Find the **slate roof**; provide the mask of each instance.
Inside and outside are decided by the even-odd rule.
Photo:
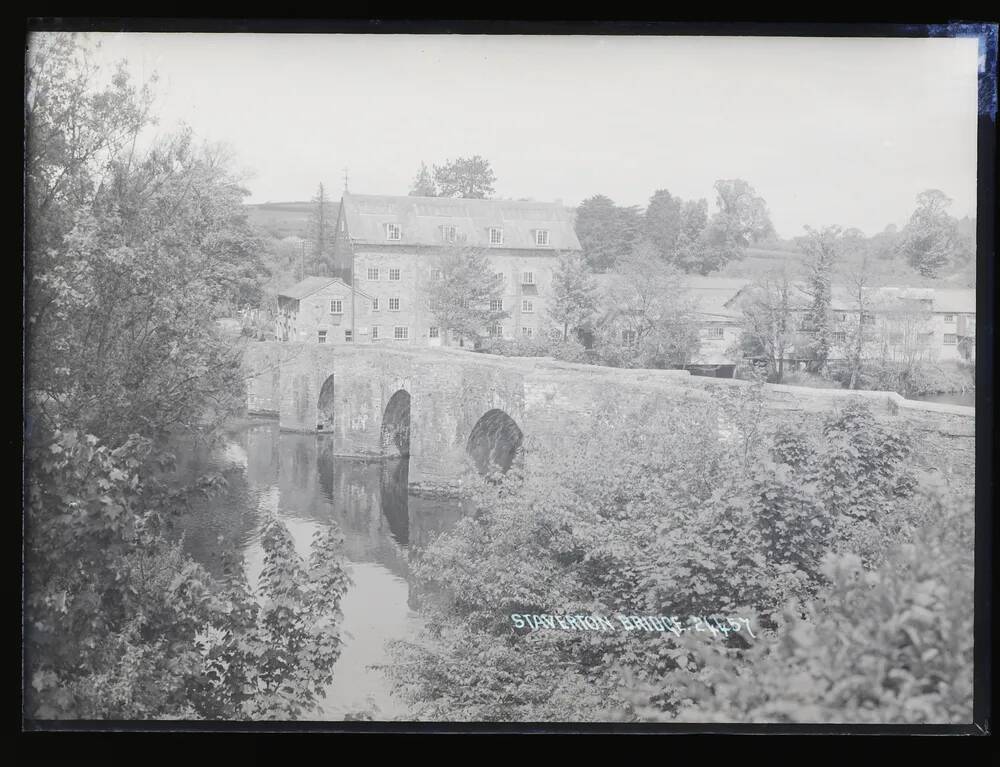
[[[295,284],[278,292],[278,296],[299,300],[305,298],[334,283],[338,283],[343,286],[347,291],[353,288],[343,281],[337,278],[321,276],[307,276],[302,280]],[[369,298],[371,297],[353,287],[354,292]]]
[[[353,242],[362,244],[431,246],[446,244],[441,231],[441,226],[454,226],[460,244],[489,247],[489,228],[503,227],[503,244],[496,249],[525,249],[546,252],[561,250],[581,250],[570,213],[562,204],[501,200],[400,196],[365,195],[345,193],[342,199],[342,213],[346,219],[347,233]],[[549,230],[549,243],[548,247],[536,245],[534,231],[539,229]],[[387,240],[385,226],[389,223],[400,225],[400,240]]]

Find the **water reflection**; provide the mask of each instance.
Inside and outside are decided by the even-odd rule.
[[[411,497],[407,492],[408,458],[399,458],[378,462],[334,457],[332,436],[282,433],[273,421],[252,421],[231,429],[223,445],[210,450],[190,442],[176,444],[179,480],[190,481],[210,470],[221,471],[228,484],[225,493],[193,503],[180,524],[186,551],[218,576],[221,572],[221,554],[230,549],[242,552],[249,582],[256,585],[263,559],[258,537],[261,518],[273,512],[286,524],[300,555],[307,556],[312,534],[322,523],[337,522],[345,538],[344,553],[354,582],[343,601],[345,644],[334,671],[334,684],[325,702],[323,718],[337,719],[375,704],[379,718],[406,716],[382,675],[367,666],[387,662],[386,640],[414,636],[421,622],[413,607],[418,604],[409,569],[410,558],[462,515],[457,501]]]

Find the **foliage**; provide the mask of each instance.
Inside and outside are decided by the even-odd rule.
[[[806,257],[807,280],[805,290],[810,299],[804,318],[805,323],[811,334],[808,347],[811,358],[810,372],[822,372],[826,366],[833,342],[832,329],[832,278],[841,247],[839,227],[826,227],[822,231],[806,227],[807,236],[800,241]]]
[[[881,705],[894,721],[925,721],[925,691],[964,674],[963,683],[942,693],[950,711],[968,704],[971,633],[968,614],[953,627],[934,617],[934,631],[910,645],[904,627],[929,616],[908,603],[908,595],[925,594],[946,603],[950,594],[968,609],[972,585],[947,573],[933,556],[911,556],[908,566],[895,568],[885,557],[895,544],[922,540],[922,526],[951,512],[952,499],[933,490],[913,491],[908,435],[875,419],[865,405],[853,402],[815,427],[781,424],[772,432],[762,431],[761,387],[727,387],[711,402],[677,402],[666,430],[650,422],[644,402],[633,410],[607,405],[590,431],[568,434],[561,449],[539,453],[528,444],[526,465],[491,483],[470,483],[466,518],[426,549],[414,570],[429,594],[427,631],[416,641],[394,646],[397,661],[387,671],[425,719],[530,720],[672,718],[751,721],[803,706],[806,712],[838,709],[825,698],[823,684],[843,684],[848,718],[877,722]],[[510,614],[687,615],[749,616],[758,638],[735,634],[708,646],[705,636],[633,631],[588,632],[514,629]],[[835,678],[789,689],[789,670],[764,650],[793,615],[792,636],[818,660],[804,664],[793,651],[794,671]],[[886,587],[870,594],[837,579],[829,553],[882,568],[873,577]],[[902,670],[911,658],[923,659],[899,685],[876,672],[880,662]],[[894,694],[868,711],[861,691],[885,684]],[[963,556],[971,563],[971,537],[952,536]],[[942,615],[957,616],[952,605]]]
[[[549,312],[553,320],[562,327],[562,336],[564,340],[568,339],[570,329],[585,329],[589,326],[596,312],[596,287],[589,267],[585,259],[579,253],[567,252],[560,256],[554,275],[552,287],[553,302]]]
[[[257,595],[251,590],[238,566],[224,583],[217,582],[162,535],[190,492],[210,493],[216,481],[205,482],[193,490],[169,491],[153,478],[156,469],[169,465],[169,457],[156,452],[149,441],[135,435],[113,451],[94,437],[71,430],[57,431],[31,451],[27,499],[25,645],[29,686],[26,692],[27,714],[33,718],[102,718],[125,719],[170,718],[294,718],[315,710],[339,653],[339,602],[348,582],[339,558],[340,535],[332,528],[317,535],[309,563],[301,563],[282,524],[272,518],[263,525],[265,565]]]
[[[740,300],[739,307],[742,313],[742,325],[737,351],[740,356],[761,359],[766,363],[768,380],[775,383],[782,383],[786,350],[791,346],[794,336],[793,312],[798,304],[786,271],[783,269],[761,275],[747,288]]]
[[[663,682],[672,689],[678,708],[670,713],[648,703],[654,688],[636,688],[632,694],[639,719],[710,722],[838,722],[892,724],[966,723],[972,717],[973,619],[973,517],[970,498],[954,505],[939,488],[927,491],[919,503],[929,521],[913,540],[893,547],[878,569],[868,572],[855,554],[827,554],[822,567],[826,582],[822,600],[808,604],[804,613],[788,608],[777,630],[757,639],[751,648],[737,652],[689,639],[685,644],[686,667],[670,673]]]
[[[438,196],[438,190],[433,178],[425,163],[421,162],[420,168],[414,179],[412,187],[409,196],[419,196],[434,197]]]
[[[478,198],[487,198],[495,193],[496,176],[487,160],[478,155],[467,158],[458,158],[446,162],[441,166],[434,165],[433,178],[438,190],[438,196],[447,197]]]
[[[616,279],[610,286],[608,299],[614,315],[598,329],[597,351],[607,363],[633,367],[675,367],[687,364],[700,345],[693,304],[685,296],[679,272],[659,259],[648,244],[640,244],[629,256],[620,260],[616,267]]]
[[[263,525],[268,564],[256,595],[235,570],[225,582],[216,581],[169,540],[170,523],[192,493],[211,492],[220,483],[212,477],[187,489],[169,491],[156,479],[172,462],[158,447],[178,427],[215,427],[243,405],[242,351],[220,332],[217,320],[261,299],[261,247],[242,208],[243,190],[225,147],[196,144],[189,129],[155,139],[142,133],[151,122],[150,89],[134,87],[120,66],[107,84],[77,35],[33,35],[28,66],[26,194],[27,388],[25,559],[26,715],[32,718],[294,718],[314,709],[339,652],[339,601],[346,585],[333,529],[317,540],[307,566],[291,555],[286,534],[274,520]]]
[[[427,308],[439,324],[446,345],[450,342],[450,331],[454,331],[458,336],[478,341],[489,327],[508,316],[508,312],[492,308],[492,302],[502,299],[504,287],[502,282],[498,281],[485,250],[473,247],[455,246],[446,249],[435,259],[436,274],[427,285]]]
[[[947,264],[959,266],[972,260],[973,249],[967,239],[959,233],[957,221],[946,212],[952,201],[940,190],[932,189],[920,193],[917,197],[917,206],[907,225],[902,231],[898,247],[912,268],[923,276],[936,277]]]
[[[189,130],[167,137],[142,154],[134,146],[149,113],[146,90],[137,91],[120,70],[105,91],[79,79],[88,70],[85,53],[63,36],[40,36],[29,69],[27,196],[27,359],[29,400],[40,417],[54,421],[71,419],[87,431],[115,442],[137,427],[148,435],[173,425],[195,426],[208,403],[220,415],[238,406],[242,388],[238,351],[217,333],[215,319],[228,314],[233,305],[256,304],[259,299],[260,249],[241,204],[244,191],[228,167],[229,157],[219,146],[196,146]]]
[[[333,231],[335,223],[331,215],[331,203],[326,193],[324,185],[319,183],[316,195],[312,199],[312,206],[309,222],[308,238],[311,243],[311,261],[305,265],[306,274],[323,276],[332,273],[332,257],[331,253],[334,243],[334,235]]]
[[[584,346],[573,336],[563,339],[558,332],[550,334],[542,334],[528,338],[523,336],[507,339],[508,338],[491,337],[483,340],[478,349],[483,352],[505,356],[532,357],[551,357],[561,361],[582,363],[591,361]]]
[[[576,212],[575,223],[575,231],[582,247],[584,257],[594,272],[603,273],[611,269],[620,257],[627,255],[637,243],[640,234],[641,220],[638,207],[617,207],[611,199],[603,195],[597,195],[581,202]]]

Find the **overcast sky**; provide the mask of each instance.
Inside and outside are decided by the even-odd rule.
[[[706,197],[714,208],[713,182],[720,178],[746,178],[766,200],[781,237],[801,235],[803,224],[855,226],[870,234],[907,220],[919,191],[937,187],[954,199],[954,215],[975,215],[977,41],[973,39],[865,39],[685,37],[551,37],[151,34],[101,34],[103,57],[126,60],[139,78],[158,72],[160,131],[184,121],[204,138],[231,143],[243,166],[253,171],[250,202],[308,200],[321,180],[339,197],[347,165],[351,192],[406,195],[421,161],[431,165],[453,157],[480,154],[490,161],[498,178],[496,196],[576,203],[599,192],[621,204],[644,205],[654,190],[664,188],[685,198]]]

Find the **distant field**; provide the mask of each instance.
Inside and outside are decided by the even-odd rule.
[[[277,238],[293,236],[304,238],[308,236],[310,219],[315,209],[315,203],[307,202],[281,202],[246,205],[248,217],[252,225]],[[328,203],[331,219],[331,228],[338,214],[339,203]]]

